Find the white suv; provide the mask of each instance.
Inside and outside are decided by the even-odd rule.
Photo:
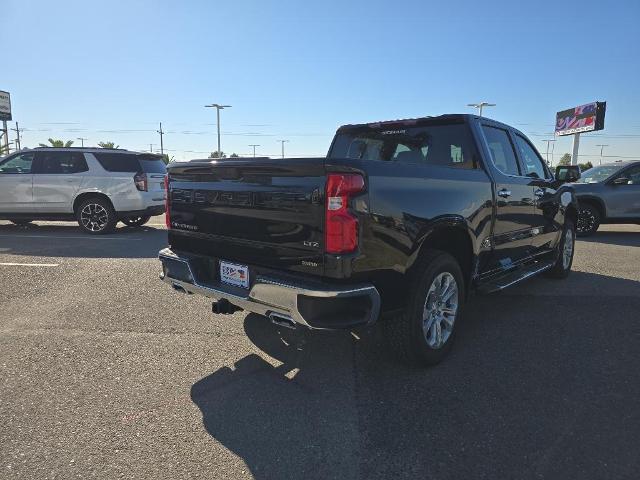
[[[157,155],[139,153],[118,149],[76,148],[46,148],[19,151],[0,160],[0,219],[6,219],[18,224],[24,224],[34,220],[63,220],[76,219],[83,230],[94,235],[112,232],[119,220],[130,226],[140,226],[147,222],[151,216],[162,214],[165,209],[164,200],[165,196],[164,179],[166,169],[161,157]]]

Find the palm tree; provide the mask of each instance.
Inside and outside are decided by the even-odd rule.
[[[50,144],[51,145],[47,145],[42,143],[39,144],[40,147],[50,147],[63,148],[67,148],[72,146],[74,142],[71,140],[69,140],[65,142],[62,140],[49,138],[48,140]]]
[[[98,145],[99,146],[102,148],[112,149],[116,149],[119,148],[119,145],[115,145],[115,143],[111,141],[107,141],[109,142],[99,142]]]

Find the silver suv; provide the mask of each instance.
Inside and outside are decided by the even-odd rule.
[[[118,149],[79,148],[45,148],[20,151],[0,160],[0,219],[5,219],[17,224],[26,224],[33,220],[77,220],[81,229],[92,234],[100,234],[112,232],[119,220],[130,226],[140,226],[146,223],[151,216],[162,214],[165,208],[164,203],[165,194],[164,181],[166,170],[161,156]]]
[[[635,223],[640,224],[640,161],[628,161],[605,164],[591,168],[583,172],[580,180],[573,184],[580,206],[577,224],[577,236],[586,236],[594,234],[597,230],[600,224],[610,223]]]

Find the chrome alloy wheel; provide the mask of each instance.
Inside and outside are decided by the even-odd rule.
[[[434,349],[439,349],[445,344],[451,335],[458,310],[458,298],[459,290],[455,279],[451,273],[443,272],[438,275],[433,281],[428,291],[423,311],[423,333],[426,341],[429,346]]]
[[[109,219],[108,213],[102,205],[93,203],[85,205],[80,214],[80,220],[85,228],[93,232],[98,232],[103,230],[107,226]]]
[[[563,256],[563,267],[566,271],[568,269],[571,261],[574,248],[574,234],[572,229],[568,228],[565,235],[564,246],[562,254]]]

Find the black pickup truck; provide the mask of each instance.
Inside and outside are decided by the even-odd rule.
[[[169,246],[158,253],[163,267],[161,278],[179,292],[200,294],[214,299],[214,313],[232,313],[240,309],[257,313],[282,326],[337,329],[371,325],[383,315],[385,332],[392,346],[406,359],[424,364],[438,363],[450,349],[462,311],[470,292],[486,293],[498,291],[540,272],[559,279],[569,275],[573,259],[577,205],[573,187],[557,180],[525,135],[513,128],[493,120],[471,115],[445,115],[434,117],[342,126],[338,130],[326,158],[244,159],[200,160],[169,164],[167,180],[167,219]]]

